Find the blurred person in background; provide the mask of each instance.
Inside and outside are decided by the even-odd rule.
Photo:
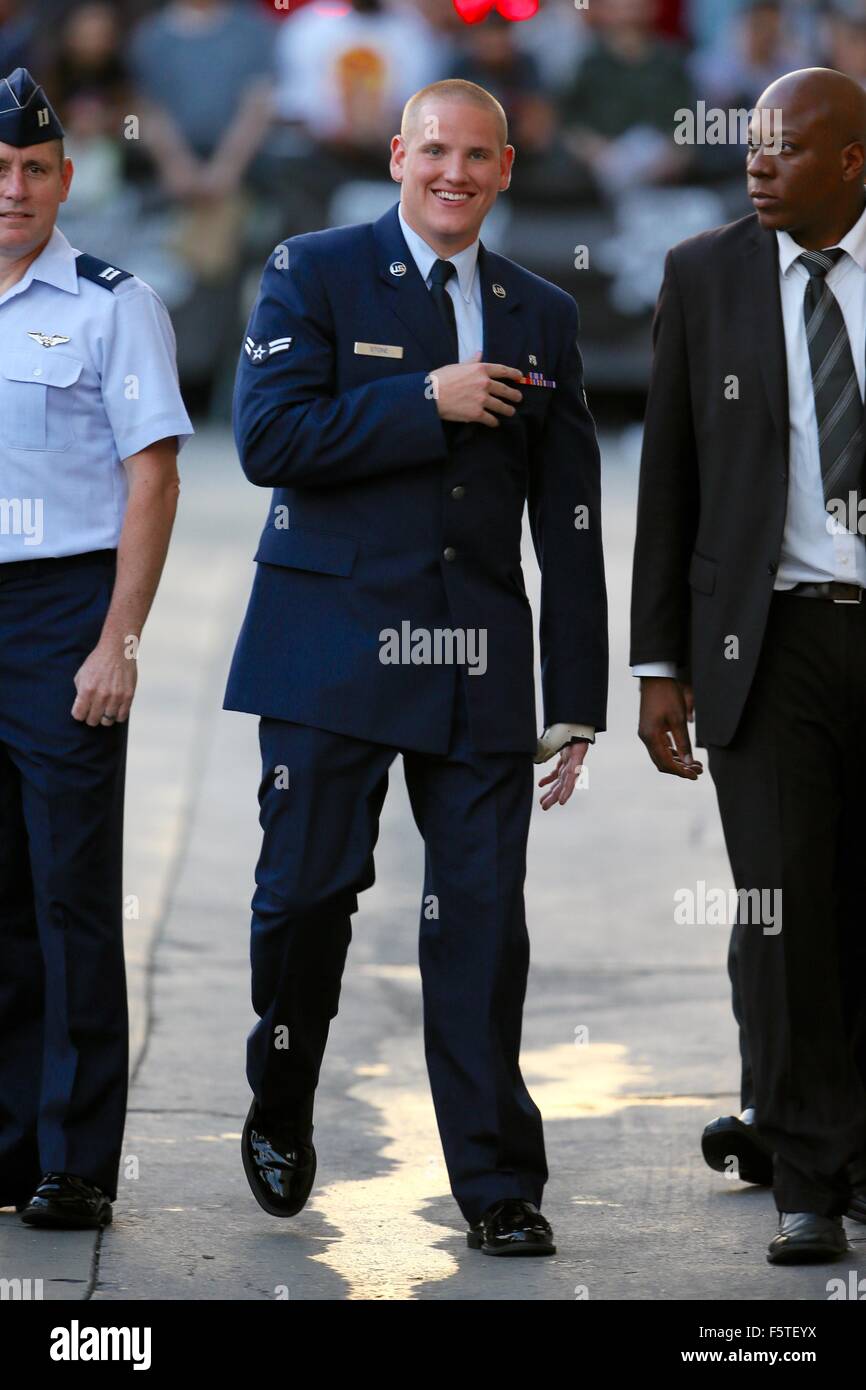
[[[689,68],[696,87],[708,106],[752,109],[759,94],[781,74],[795,69],[808,58],[796,33],[792,30],[784,0],[748,0],[724,33],[711,47],[698,50],[691,58]],[[737,155],[741,165],[742,149]]]
[[[828,59],[829,65],[850,77],[860,85],[866,88],[866,0],[854,0],[854,3],[837,4],[827,20]]]
[[[102,0],[93,0],[72,10],[60,24],[56,48],[48,65],[51,89],[65,122],[67,150],[76,170],[73,205],[76,215],[89,212],[95,215],[120,195],[137,143],[122,139],[122,120],[130,109],[130,88],[117,9]]]
[[[254,7],[217,0],[177,0],[142,21],[133,32],[129,57],[140,100],[142,140],[155,165],[162,191],[175,207],[175,224],[170,247],[195,278],[195,290],[183,303],[172,306],[184,362],[184,380],[196,406],[219,408],[221,376],[233,370],[243,268],[243,245],[250,220],[247,193],[255,172],[254,162],[272,125],[273,29]]]
[[[591,31],[585,20],[588,11],[575,9],[574,0],[540,0],[540,8],[531,21],[512,25],[514,41],[519,50],[532,56],[537,66],[544,88],[551,96],[569,84],[591,38]]]
[[[576,196],[575,175],[583,166],[577,166],[562,144],[554,104],[544,90],[535,57],[519,48],[516,37],[519,26],[505,19],[494,11],[481,23],[467,28],[463,44],[463,55],[452,64],[451,76],[473,82],[491,92],[504,107],[520,154],[520,199],[537,204],[561,200],[564,188],[570,200]],[[584,191],[589,192],[592,185],[587,181]]]
[[[327,221],[331,195],[338,186],[349,179],[382,179],[381,150],[399,119],[404,103],[412,92],[441,75],[452,51],[451,41],[432,29],[418,6],[385,4],[382,0],[353,0],[339,9],[308,6],[292,22],[281,27],[277,42],[278,87],[277,106],[282,119],[293,124],[304,143],[299,145],[300,159],[291,177],[293,186],[302,188],[311,200],[316,223]],[[465,27],[449,5],[460,28]]]
[[[634,183],[663,183],[684,178],[690,163],[690,151],[674,142],[675,111],[694,106],[695,97],[680,48],[654,35],[654,0],[593,0],[594,38],[567,91],[562,94],[560,105],[566,143],[576,157],[589,168],[602,193],[612,193]]]
[[[36,22],[32,7],[25,7],[21,0],[0,0],[0,72],[8,72],[20,66],[26,67],[32,61]]]

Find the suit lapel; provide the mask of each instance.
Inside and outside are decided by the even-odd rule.
[[[747,291],[746,304],[772,418],[783,447],[786,464],[788,460],[790,424],[786,350],[779,279],[778,244],[775,235],[762,230],[756,220],[754,225],[752,242],[746,260],[745,278]]]
[[[429,291],[420,274],[401,232],[396,204],[374,224],[374,235],[377,246],[377,261],[380,280],[388,289],[388,304],[395,315],[399,318],[431,364],[431,369],[448,364],[453,359],[453,352],[446,329]]]
[[[481,242],[479,249],[478,272],[480,276],[483,320],[483,338],[482,361],[526,368],[521,359],[525,336],[522,318],[514,312],[519,306],[520,301],[510,262],[488,251]]]

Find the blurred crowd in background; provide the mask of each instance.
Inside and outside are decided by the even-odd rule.
[[[388,144],[408,95],[445,75],[469,78],[495,93],[506,109],[517,154],[511,191],[500,199],[483,233],[485,242],[567,288],[579,302],[588,387],[598,393],[640,393],[647,382],[649,324],[667,246],[687,235],[752,211],[745,195],[743,144],[681,146],[674,139],[676,111],[688,108],[748,109],[772,79],[798,66],[834,66],[866,86],[866,0],[543,0],[533,20],[513,24],[492,13],[478,25],[463,24],[449,0],[167,0],[0,0],[0,74],[24,64],[45,87],[64,124],[76,176],[59,224],[74,245],[136,272],[156,287],[173,315],[183,387],[195,413],[226,419],[241,333],[265,257],[286,236],[320,227],[375,218],[399,196],[387,173]]]

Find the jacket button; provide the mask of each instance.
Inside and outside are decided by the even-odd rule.
[[[777,564],[771,561],[768,565],[768,571],[771,575],[775,575],[777,571]]]
[[[451,489],[451,497],[456,500],[462,499],[465,495],[466,490],[463,485],[458,485]]]
[[[454,547],[448,546],[443,550],[443,558],[448,562],[455,560],[457,556],[457,552]]]

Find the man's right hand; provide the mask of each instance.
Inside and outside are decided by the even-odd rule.
[[[442,420],[467,423],[479,423],[492,427],[499,427],[499,416],[513,416],[517,404],[523,399],[522,393],[498,378],[521,379],[521,370],[503,365],[480,362],[481,352],[477,352],[471,362],[448,365],[437,369],[430,374],[434,384],[436,405]]]
[[[645,745],[654,764],[659,771],[695,781],[703,770],[703,766],[693,758],[687,726],[687,721],[693,717],[693,704],[691,688],[670,677],[642,677],[638,734]]]

